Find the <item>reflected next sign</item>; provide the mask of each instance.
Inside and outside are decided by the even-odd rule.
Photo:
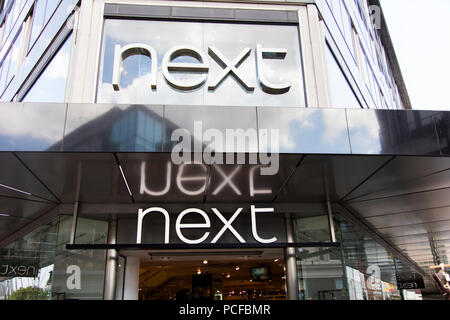
[[[39,269],[37,264],[31,264],[33,265],[22,263],[3,263],[1,264],[0,265],[0,277],[36,277],[38,273],[38,269]]]

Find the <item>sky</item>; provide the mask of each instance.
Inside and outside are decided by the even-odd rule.
[[[450,101],[449,97],[450,87],[450,0],[381,0],[382,7],[393,43],[411,101],[413,109],[442,110],[450,110]]]

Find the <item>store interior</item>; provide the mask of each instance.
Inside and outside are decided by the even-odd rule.
[[[198,300],[284,300],[286,296],[284,255],[282,249],[246,249],[244,250],[220,250],[152,252],[147,252],[141,256],[139,279],[139,300],[179,300],[183,301]]]

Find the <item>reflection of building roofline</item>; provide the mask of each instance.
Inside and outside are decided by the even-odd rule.
[[[163,131],[167,132],[168,129],[170,132],[180,127],[171,121],[148,108],[144,105],[140,104],[131,104],[126,109],[122,108],[117,105],[114,106],[106,112],[81,125],[74,130],[64,135],[63,139],[49,147],[46,151],[60,151],[69,146],[72,148],[77,145],[86,143],[92,137],[102,138],[105,137],[104,132],[112,129],[111,123],[114,121],[118,121],[128,114],[135,112],[144,112],[151,118],[157,121],[161,124]],[[160,142],[164,143],[166,142],[162,141]]]
[[[126,113],[130,113],[134,111],[141,111],[145,112],[154,119],[158,120],[163,124],[165,120],[161,116],[142,105],[135,104],[137,105],[131,105],[127,108],[125,110],[117,106],[112,107],[111,109],[87,122],[75,129],[75,130],[65,134],[62,140],[56,143],[49,148],[50,151],[60,150],[68,144],[77,144],[86,140],[90,136],[102,137],[100,132],[103,130],[109,130],[111,127],[111,120],[107,121],[108,118],[119,119]]]

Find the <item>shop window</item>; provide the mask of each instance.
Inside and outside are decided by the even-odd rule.
[[[299,284],[299,300],[343,300],[347,298],[344,282],[345,281],[340,248],[323,247],[306,247],[304,248],[296,248],[297,270],[297,276]],[[298,214],[293,216],[293,226],[294,240],[299,243],[316,242],[331,242],[331,236],[329,223],[327,214],[313,214],[307,215],[303,214]]]
[[[377,243],[368,235],[357,228],[340,215],[334,214],[335,220],[334,222],[337,240],[341,244],[342,262],[345,267],[345,274],[350,300],[373,300],[400,299],[400,294],[396,286],[396,276],[395,263],[392,254],[383,247]]]
[[[65,98],[66,85],[69,68],[70,56],[72,41],[72,36],[69,36],[63,45],[52,59],[28,92],[22,102],[64,102]]]
[[[69,243],[72,224],[72,216],[65,216],[60,218],[58,225],[58,230],[54,260],[53,259],[54,267],[52,281],[51,297],[55,300],[68,299],[76,299],[103,300],[103,295],[104,278],[105,272],[106,250],[82,250],[68,251],[65,244]],[[89,220],[81,217],[78,221],[76,241],[88,241],[84,243],[96,244],[103,243],[108,225],[107,221]],[[83,276],[71,282],[68,289],[67,281],[69,276],[77,277],[77,273]],[[72,288],[80,288],[75,290]]]
[[[2,261],[2,274],[5,274],[0,279],[0,300],[50,300],[51,298],[54,253],[57,237],[58,226],[59,218],[56,219],[21,238],[4,248],[0,250],[0,261]]]
[[[299,300],[347,300],[347,293],[345,284],[345,280],[340,249],[338,248],[296,248],[297,268],[297,274],[299,285]]]

